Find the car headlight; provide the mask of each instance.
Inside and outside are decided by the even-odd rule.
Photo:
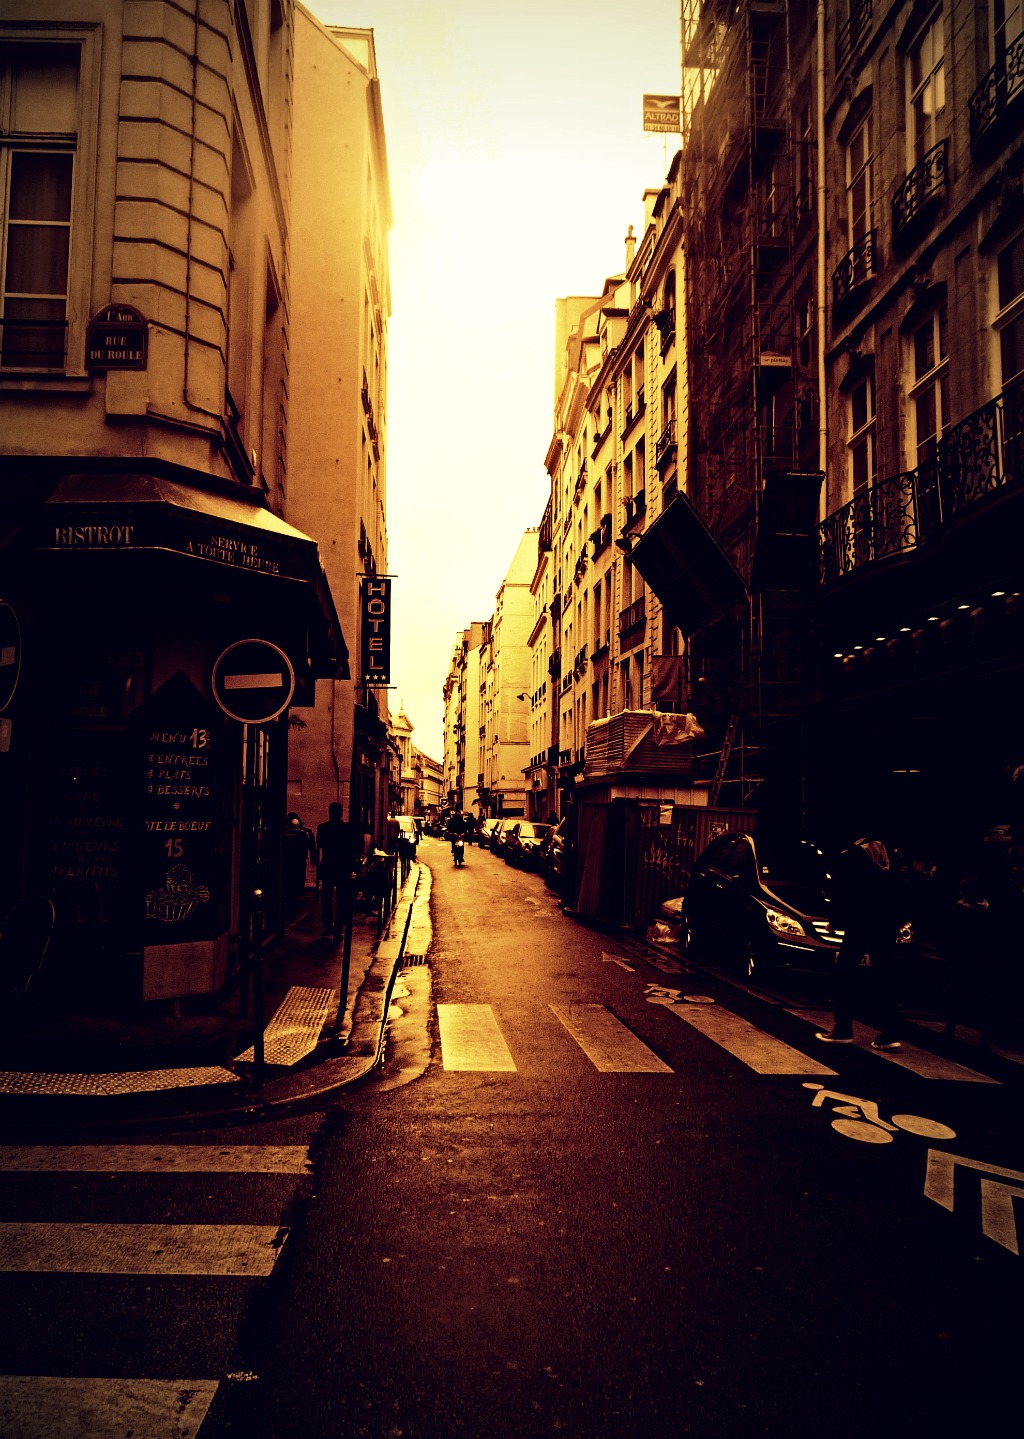
[[[806,937],[806,932],[800,922],[790,915],[772,908],[767,908],[765,912],[766,919],[770,927],[778,934]]]

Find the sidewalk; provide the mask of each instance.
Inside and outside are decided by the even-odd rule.
[[[240,1011],[237,991],[215,1009],[185,1002],[152,1018],[113,1019],[55,1013],[38,1014],[4,1037],[0,1054],[0,1127],[62,1126],[136,1123],[174,1118],[257,1115],[279,1106],[311,1099],[362,1078],[380,1062],[391,987],[404,954],[423,956],[430,944],[430,870],[414,862],[391,919],[379,938],[375,921],[359,914],[353,925],[347,1005],[339,1015],[343,951],[321,940],[318,895],[307,889],[300,911],[264,958],[264,1068],[258,1076],[253,1061],[253,1019]]]

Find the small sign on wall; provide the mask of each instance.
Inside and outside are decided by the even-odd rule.
[[[110,370],[144,370],[147,364],[148,346],[148,325],[144,316],[130,305],[111,304],[100,310],[89,323],[86,330],[86,364],[90,372],[104,372]]]

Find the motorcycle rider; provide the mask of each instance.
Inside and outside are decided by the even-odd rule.
[[[462,854],[464,855],[468,832],[472,829],[472,819],[460,812],[456,812],[449,821],[448,830],[453,858],[458,864],[461,858],[457,852],[457,845],[460,841],[463,847]]]

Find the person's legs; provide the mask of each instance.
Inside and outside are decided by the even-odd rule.
[[[819,1031],[817,1038],[839,1042],[851,1042],[855,985],[864,947],[859,937],[847,934],[836,956],[834,978],[833,1009],[833,1025],[831,1031]]]

